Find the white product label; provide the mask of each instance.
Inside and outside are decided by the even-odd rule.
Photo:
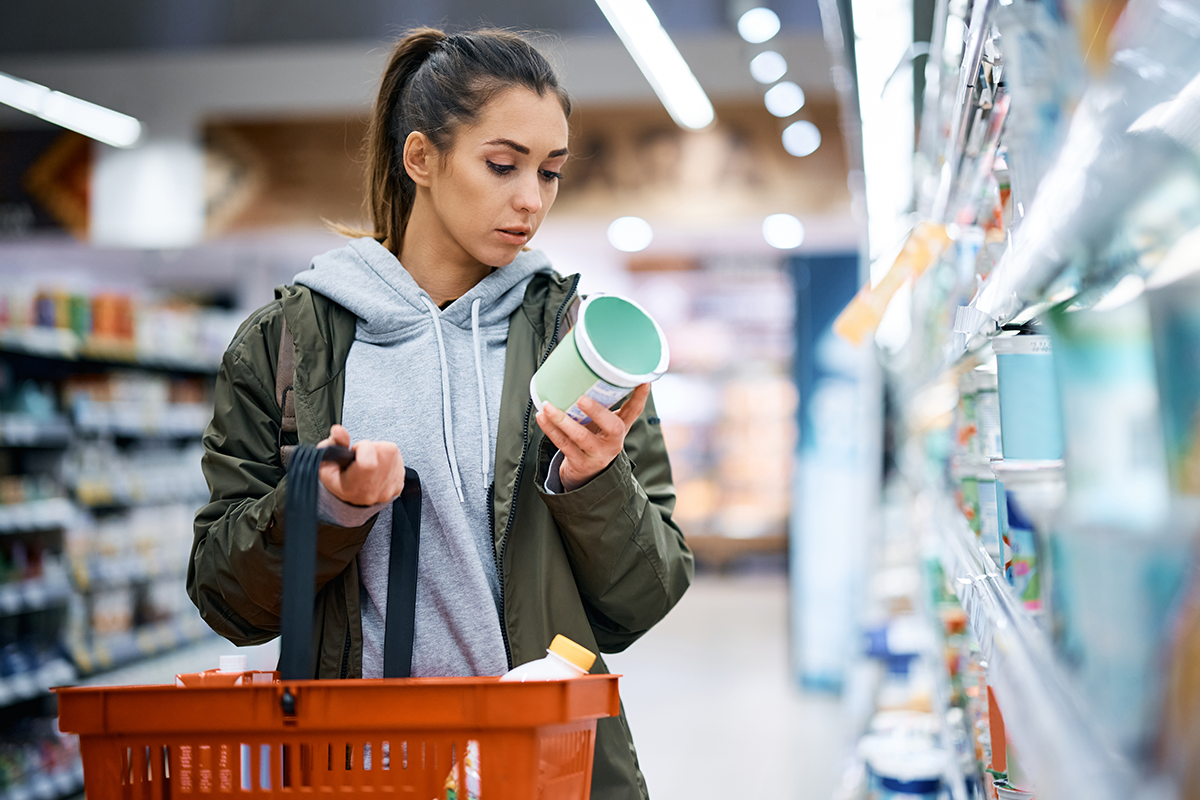
[[[613,385],[598,379],[584,394],[607,408],[612,406],[632,391],[628,388]],[[576,402],[566,411],[567,415],[581,424],[586,425],[591,422],[591,418],[581,411]]]
[[[1002,455],[1000,414],[999,407],[998,392],[994,390],[980,390],[976,396],[976,414],[982,455],[987,458],[998,457]]]

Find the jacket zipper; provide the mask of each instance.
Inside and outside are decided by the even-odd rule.
[[[531,398],[527,403],[524,418],[522,440],[522,453],[518,464],[511,504],[505,531],[501,539],[499,552],[496,556],[501,612],[501,630],[509,670],[514,667],[511,646],[504,617],[505,608],[503,563],[509,537],[515,517],[524,463],[528,450],[530,421],[533,403]],[[557,341],[563,316],[575,293],[581,276],[576,275],[564,300],[557,312],[553,332],[548,344],[539,361],[538,368],[545,362]],[[494,504],[489,501],[489,513],[494,531]],[[490,500],[494,492],[494,481],[489,490]]]
[[[340,678],[346,679],[348,675],[348,665],[351,648],[351,636],[349,628],[347,628],[344,646]]]

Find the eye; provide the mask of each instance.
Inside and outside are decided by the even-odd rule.
[[[489,160],[488,159],[487,164],[490,170],[499,175],[506,175],[516,169],[516,165],[498,164]]]
[[[541,169],[540,173],[543,179],[548,182],[561,180],[563,176],[560,172],[556,172],[546,169]]]

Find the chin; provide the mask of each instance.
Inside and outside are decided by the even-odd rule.
[[[510,265],[516,258],[527,246],[523,246],[506,252],[497,254],[491,254],[485,258],[481,258],[480,261],[487,266],[495,268],[501,268]]]

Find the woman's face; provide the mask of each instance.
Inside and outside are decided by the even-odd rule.
[[[568,123],[555,93],[541,96],[526,88],[511,88],[495,96],[484,108],[476,123],[460,127],[449,153],[439,153],[429,175],[429,189],[437,229],[427,233],[442,241],[431,241],[446,258],[498,268],[511,263],[536,232],[557,195],[560,172],[567,158]]]

